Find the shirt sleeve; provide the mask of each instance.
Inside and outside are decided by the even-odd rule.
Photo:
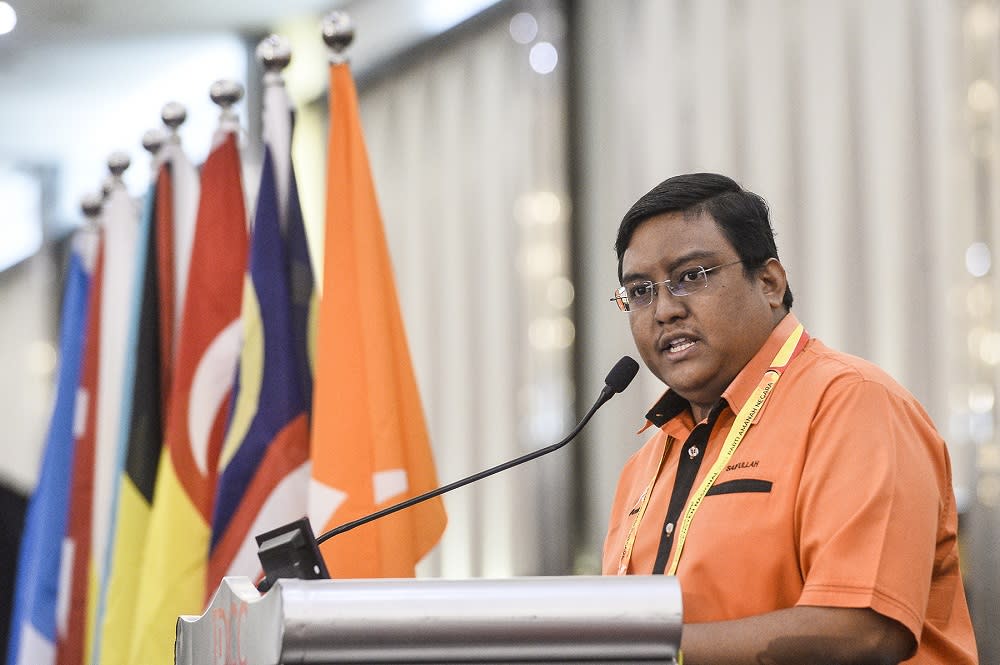
[[[796,502],[796,527],[804,586],[798,605],[870,608],[905,625],[919,641],[933,572],[938,527],[947,494],[941,484],[948,474],[944,445],[925,413],[911,396],[878,382],[858,376],[841,378],[830,385],[818,408],[809,436],[809,448]]]

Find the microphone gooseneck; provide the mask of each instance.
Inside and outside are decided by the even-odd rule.
[[[472,475],[411,498],[350,522],[338,526],[316,537],[316,543],[320,544],[335,536],[383,517],[516,466],[550,453],[564,446],[577,436],[600,407],[616,394],[624,391],[638,373],[639,365],[632,357],[624,356],[615,365],[608,374],[599,396],[587,413],[567,436],[559,442],[526,454]]]

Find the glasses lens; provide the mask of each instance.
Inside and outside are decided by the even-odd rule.
[[[629,300],[627,290],[623,287],[619,287],[615,292],[614,298],[612,298],[616,303],[619,309],[626,312],[630,310]]]
[[[653,282],[647,281],[627,287],[629,303],[633,309],[647,306],[652,303],[654,288]]]
[[[677,275],[675,279],[670,280],[667,284],[671,293],[676,296],[685,296],[707,287],[707,275],[704,267],[698,267],[686,270]]]

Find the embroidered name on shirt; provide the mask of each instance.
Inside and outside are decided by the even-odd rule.
[[[724,470],[726,472],[742,469],[757,468],[759,465],[759,460],[754,460],[749,462],[743,462],[743,461],[732,464],[726,466]]]

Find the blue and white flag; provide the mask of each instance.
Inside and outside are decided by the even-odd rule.
[[[92,270],[98,238],[96,232],[86,229],[77,233],[70,258],[62,307],[58,373],[55,404],[46,442],[38,483],[28,506],[20,550],[7,660],[8,665],[48,665],[55,662],[58,623],[59,577],[62,543],[66,529],[70,482],[74,455],[77,391],[79,386]]]

